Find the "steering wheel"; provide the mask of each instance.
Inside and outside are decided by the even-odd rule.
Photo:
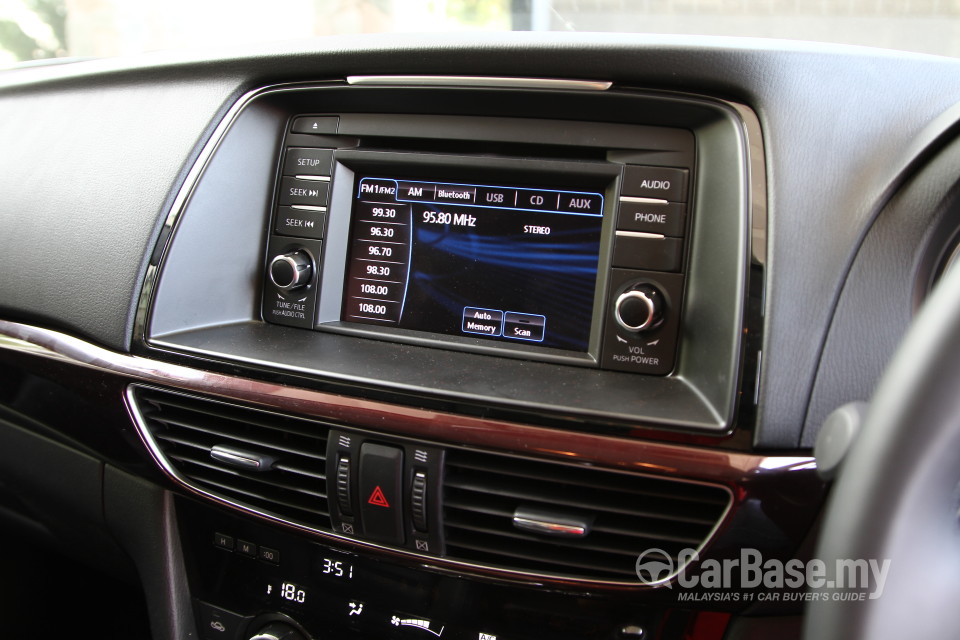
[[[806,606],[804,640],[944,639],[960,637],[960,525],[958,521],[960,470],[960,269],[953,269],[943,277],[923,307],[879,383],[863,425],[844,462],[828,504],[815,558],[834,568],[838,560],[891,560],[882,592],[873,599],[847,600],[850,591],[837,587],[820,590]]]

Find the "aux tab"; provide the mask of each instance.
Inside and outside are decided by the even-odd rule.
[[[558,209],[563,212],[599,215],[602,214],[603,206],[603,199],[600,194],[582,193],[562,193],[560,196]]]

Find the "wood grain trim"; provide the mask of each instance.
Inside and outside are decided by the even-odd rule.
[[[111,351],[59,332],[0,319],[0,348],[125,376],[133,380],[184,390],[392,434],[441,442],[658,475],[672,476],[735,486],[767,476],[793,470],[811,470],[815,464],[814,459],[806,456],[769,456],[569,431],[435,411],[351,397],[222,374]]]

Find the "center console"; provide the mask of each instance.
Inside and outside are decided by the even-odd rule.
[[[809,472],[780,477],[791,463],[739,451],[758,373],[764,234],[762,161],[755,116],[740,105],[699,97],[641,92],[594,82],[363,77],[308,85],[282,85],[253,91],[231,108],[205,147],[175,202],[150,263],[136,331],[146,351],[171,361],[244,377],[206,375],[178,386],[148,377],[126,389],[128,408],[147,451],[178,492],[176,509],[199,626],[204,638],[444,637],[448,638],[634,637],[681,637],[705,605],[680,613],[660,604],[686,550],[719,558],[750,538],[774,556],[792,551],[798,540],[769,531],[798,531],[778,522],[810,517],[818,503]],[[672,573],[652,577],[637,567],[637,558],[652,547],[672,560]],[[754,508],[772,495],[774,483],[799,493],[790,510]]]

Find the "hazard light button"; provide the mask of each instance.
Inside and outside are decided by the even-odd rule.
[[[404,536],[402,494],[403,452],[402,448],[370,443],[362,443],[360,454],[359,479],[359,492],[362,526],[365,537],[372,540],[399,545],[404,544]]]

